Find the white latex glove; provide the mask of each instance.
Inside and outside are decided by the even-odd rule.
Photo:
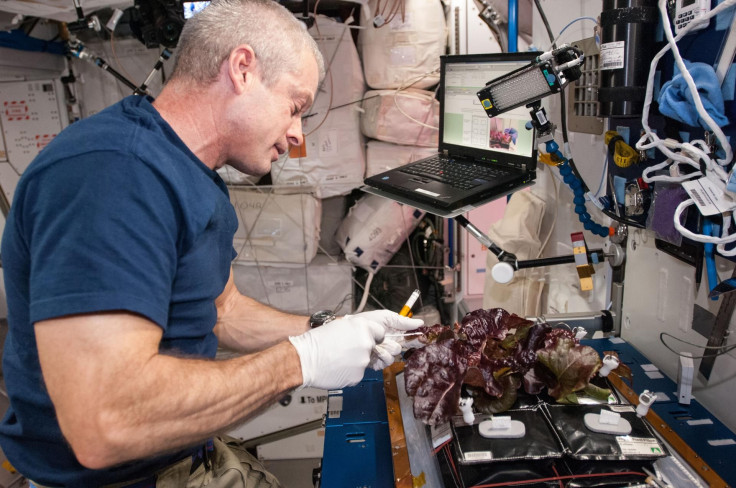
[[[377,345],[373,348],[368,366],[374,370],[379,371],[393,364],[395,357],[401,353],[403,347],[397,342],[390,339],[385,339],[382,343]]]
[[[391,365],[394,361],[396,356],[401,353],[404,338],[400,336],[391,337],[392,334],[400,334],[405,331],[412,330],[424,325],[423,320],[405,317],[388,310],[374,310],[345,317],[359,317],[373,321],[384,327],[387,337],[373,348],[368,366],[375,370],[381,370]]]
[[[354,315],[347,315],[344,317],[358,317],[367,319],[381,324],[385,329],[387,333],[398,333],[418,328],[424,324],[423,320],[401,316],[399,314],[389,310],[374,310],[372,311],[364,312]]]
[[[356,316],[348,316],[328,323],[298,336],[292,336],[288,339],[295,347],[300,359],[303,378],[303,387],[312,387],[329,390],[352,386],[360,382],[369,363],[374,346],[383,340],[385,332],[384,328],[374,321]]]

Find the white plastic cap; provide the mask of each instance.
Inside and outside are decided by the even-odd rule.
[[[513,279],[514,275],[514,269],[512,265],[506,262],[499,262],[492,267],[491,272],[493,279],[498,283],[504,284],[509,283]]]
[[[602,361],[603,365],[598,372],[601,377],[606,377],[612,370],[616,369],[619,365],[619,359],[612,355],[606,355]]]
[[[463,419],[465,423],[470,425],[474,424],[475,416],[472,409],[473,401],[473,397],[461,397],[459,404],[459,407],[463,415]]]
[[[657,397],[656,393],[653,393],[648,390],[644,390],[639,397],[639,403],[636,408],[636,412],[637,416],[642,417],[646,416],[649,410],[651,405],[655,402]]]

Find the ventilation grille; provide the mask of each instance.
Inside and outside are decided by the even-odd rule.
[[[584,52],[585,56],[581,77],[570,85],[568,89],[568,127],[570,131],[594,134],[603,134],[603,119],[600,115],[600,104],[598,100],[598,90],[600,86],[599,51],[593,37],[570,43]]]

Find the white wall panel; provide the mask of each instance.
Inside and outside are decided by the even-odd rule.
[[[646,356],[666,375],[676,381],[679,361],[678,355],[667,349],[660,341],[660,333],[666,332],[686,341],[701,345],[696,347],[679,342],[672,338],[664,337],[666,343],[676,351],[689,352],[694,356],[703,356],[707,339],[692,328],[693,308],[695,303],[716,315],[723,300],[714,301],[707,298],[708,286],[704,270],[701,286],[696,290],[694,268],[657,249],[651,231],[636,230],[631,234],[627,250],[626,280],[624,288],[622,327],[622,337]],[[702,360],[695,359],[696,376],[694,380],[693,391],[694,397],[732,430],[736,430],[736,413],[731,404],[736,386],[736,353],[732,352],[716,359],[710,379],[706,380],[696,372]],[[733,264],[719,258],[717,262],[720,279],[730,277]],[[732,318],[728,328],[732,335],[736,329],[736,321]]]

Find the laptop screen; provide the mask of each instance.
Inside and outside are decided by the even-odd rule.
[[[511,71],[528,65],[539,53],[508,53],[465,55],[442,56],[441,84],[441,117],[440,150],[446,149],[451,153],[459,153],[487,159],[516,162],[531,158],[535,151],[535,142],[534,131],[526,129],[525,124],[530,120],[529,109],[523,106],[493,118],[487,116],[476,94],[488,82]]]

